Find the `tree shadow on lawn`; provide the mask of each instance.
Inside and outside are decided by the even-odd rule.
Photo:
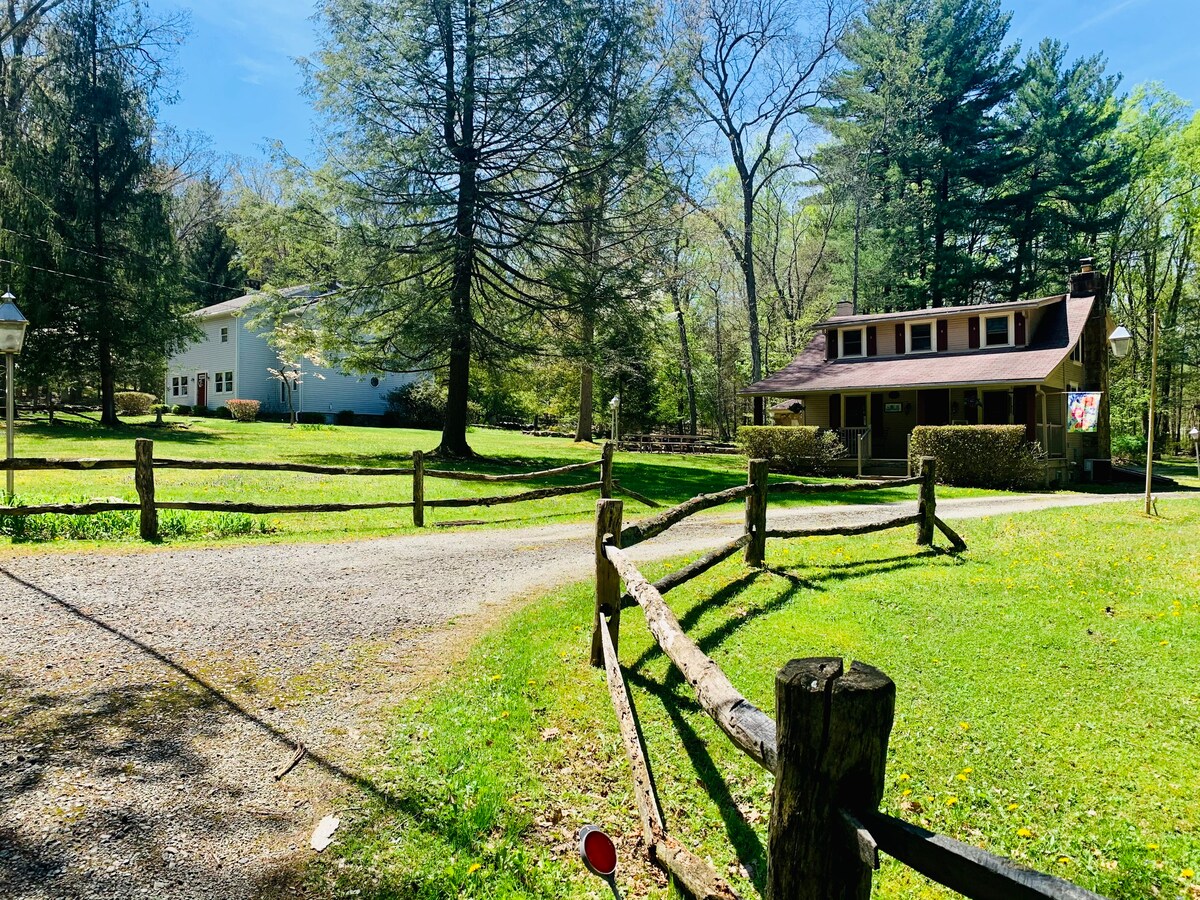
[[[739,862],[747,869],[756,888],[761,892],[765,888],[766,850],[754,827],[740,810],[729,785],[707,747],[707,742],[688,721],[685,714],[704,714],[683,676],[673,664],[668,664],[664,680],[657,680],[641,672],[645,665],[665,655],[655,641],[639,658],[624,669],[627,680],[658,699],[677,733],[702,786],[718,810]],[[943,555],[943,551],[933,549],[905,555],[825,565],[819,575],[801,576],[791,571],[769,567],[746,573],[688,609],[678,620],[685,632],[694,627],[706,613],[725,606],[765,578],[782,579],[778,592],[695,639],[701,650],[709,655],[748,623],[789,605],[804,591],[826,591],[824,584],[918,567],[930,558]],[[631,702],[639,731],[641,726],[635,707]],[[651,761],[651,776],[655,783],[654,767]]]
[[[132,460],[133,453],[132,441],[138,438],[150,438],[157,444],[217,444],[224,439],[219,435],[172,426],[166,427],[155,427],[149,424],[125,424],[117,428],[113,428],[92,424],[64,424],[26,423],[18,430],[17,439],[23,434],[48,439],[81,440],[101,440],[108,441],[125,440],[130,442],[129,455]]]
[[[298,737],[262,718],[204,677],[162,651],[72,603],[1,567],[8,580],[79,620],[105,632],[167,669],[174,679],[141,682],[96,690],[77,697],[48,693],[9,673],[0,673],[0,745],[14,756],[26,754],[7,745],[33,748],[26,767],[0,766],[0,810],[9,809],[24,795],[45,788],[46,765],[85,770],[85,777],[120,776],[131,759],[169,793],[156,808],[117,807],[85,815],[112,818],[129,841],[109,848],[141,856],[168,853],[157,837],[156,820],[168,808],[171,818],[203,816],[204,810],[183,809],[172,788],[180,777],[201,778],[210,768],[209,758],[193,742],[219,731],[225,718],[239,719],[285,751],[279,759],[288,759],[299,743]],[[71,855],[61,842],[37,838],[0,821],[0,841],[12,851],[0,855],[0,896],[41,896],[50,884],[65,896],[118,896],[128,893],[129,872],[83,872],[85,861]],[[450,834],[435,820],[422,796],[395,792],[309,748],[301,764],[309,762],[415,827],[441,836],[465,851],[473,848],[469,838]],[[246,874],[219,870],[193,852],[166,877],[188,885],[206,885],[204,896],[245,894]],[[304,872],[294,857],[273,868],[264,865],[255,875],[259,887],[288,889]],[[285,819],[266,821],[256,815],[251,835],[224,848],[242,854],[254,830],[286,831],[296,826]],[[195,833],[208,837],[231,829],[231,824],[218,817],[192,823]],[[235,784],[229,789],[239,796],[243,785]]]

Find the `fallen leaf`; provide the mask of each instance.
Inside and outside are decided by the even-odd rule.
[[[547,728],[541,731],[541,739],[545,742],[554,740],[558,738],[560,733],[559,729],[555,728]]]
[[[336,816],[327,814],[318,824],[314,830],[311,840],[311,845],[315,851],[320,852],[327,848],[332,842],[332,837],[341,822]]]

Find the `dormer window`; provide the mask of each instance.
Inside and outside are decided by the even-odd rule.
[[[1012,314],[1005,314],[998,316],[989,316],[985,318],[985,346],[990,347],[1012,346]]]
[[[840,353],[841,357],[860,357],[864,355],[863,329],[859,328],[854,329],[839,329],[839,335],[841,344]]]
[[[927,322],[921,323],[908,323],[908,353],[924,353],[933,351],[933,339],[932,324]]]

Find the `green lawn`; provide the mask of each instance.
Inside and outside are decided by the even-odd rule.
[[[215,419],[168,418],[169,428],[153,428],[145,418],[117,430],[81,425],[21,424],[15,437],[18,457],[132,457],[135,437],[153,438],[156,456],[226,460],[287,461],[337,465],[407,466],[414,450],[431,451],[439,441],[438,432],[341,426],[301,426],[291,429],[280,423],[239,423]],[[267,503],[366,502],[382,498],[411,499],[411,477],[359,477],[235,471],[196,471],[161,469],[156,472],[156,497],[165,500],[236,500]],[[267,517],[164,513],[166,540],[332,540],[412,531],[410,510],[398,509],[339,513],[274,515]],[[745,483],[745,457],[716,455],[617,454],[614,477],[632,489],[666,505],[703,493]],[[430,462],[431,467],[498,473],[539,470],[600,457],[600,446],[479,428],[470,435],[472,445],[485,459],[462,463]],[[97,497],[136,500],[132,470],[34,471],[16,473],[15,490],[21,503],[58,502]],[[594,513],[595,494],[589,493],[509,505],[426,510],[426,526],[469,520],[494,525],[539,524],[588,520]],[[495,484],[426,479],[426,499],[515,493],[539,487],[574,484],[598,478],[598,470],[512,484]],[[75,526],[95,544],[112,539],[136,541],[136,513],[114,514],[87,522],[58,516],[58,526]],[[915,487],[868,494],[826,495],[820,498],[789,498],[786,503],[878,502],[915,497]],[[979,494],[966,489],[943,489],[941,496]],[[645,509],[631,500],[629,516]]]
[[[1160,500],[1161,519],[1146,519],[1132,503],[965,521],[960,528],[971,549],[961,558],[916,551],[911,529],[856,538],[772,542],[767,549],[771,570],[755,574],[732,560],[668,596],[682,623],[754,703],[773,711],[773,673],[790,657],[837,655],[876,664],[899,685],[884,807],[892,813],[1077,882],[1112,898],[1199,897],[1200,852],[1200,565],[1200,500]],[[601,672],[587,666],[592,587],[584,583],[531,602],[478,643],[449,680],[408,703],[396,714],[387,751],[367,772],[375,793],[353,798],[337,842],[308,872],[315,896],[406,897],[603,897],[602,885],[583,874],[573,852],[573,833],[584,822],[599,822],[619,837],[623,890],[631,897],[666,893],[641,860],[628,772]],[[763,882],[771,778],[735,750],[702,711],[655,646],[636,608],[623,616],[620,647],[669,830],[706,856],[749,898]],[[890,861],[876,878],[876,898],[955,897]],[[671,567],[657,564],[646,569],[652,579]]]

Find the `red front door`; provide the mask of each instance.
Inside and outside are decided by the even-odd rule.
[[[200,407],[207,407],[207,375],[203,373],[198,373],[196,377],[197,392],[196,405]]]

